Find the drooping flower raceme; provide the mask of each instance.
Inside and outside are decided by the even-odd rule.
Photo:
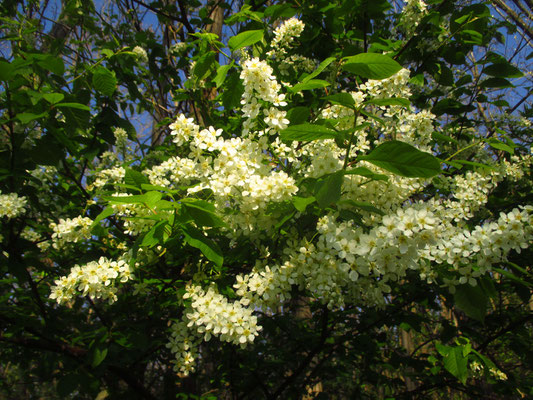
[[[274,30],[274,39],[271,44],[272,48],[279,52],[283,50],[292,46],[294,40],[300,36],[303,31],[305,27],[304,23],[296,18],[292,18],[283,22],[279,27]]]
[[[6,217],[9,219],[16,217],[24,213],[27,200],[25,196],[20,196],[16,193],[3,194],[2,195],[0,191],[0,217]]]
[[[91,237],[91,233],[90,228],[93,222],[90,218],[79,216],[72,219],[69,218],[65,219],[60,219],[58,223],[51,223],[49,227],[53,230],[52,239],[54,248],[58,249],[63,247],[68,243],[76,243]]]
[[[148,61],[148,57],[147,53],[145,49],[139,46],[135,46],[132,51],[135,55],[139,61],[146,62]]]
[[[257,323],[257,317],[252,315],[253,311],[238,302],[231,302],[217,292],[213,285],[206,291],[195,285],[188,285],[183,300],[190,300],[190,306],[185,309],[182,321],[173,324],[171,340],[167,345],[176,356],[175,369],[185,374],[194,370],[195,361],[199,337],[207,341],[216,336],[222,341],[228,342],[245,347],[248,343],[252,343],[262,328]]]
[[[408,37],[412,36],[419,24],[422,19],[427,13],[427,7],[426,3],[422,0],[405,0],[405,4],[402,10],[401,17],[402,27]]]
[[[116,292],[115,281],[126,282],[134,277],[128,263],[123,259],[116,261],[110,260],[104,257],[100,257],[99,261],[93,261],[81,266],[77,265],[71,269],[70,274],[55,281],[55,285],[52,289],[50,296],[51,299],[55,299],[59,304],[71,301],[77,294],[86,295],[93,299],[102,299],[112,303],[117,300]]]

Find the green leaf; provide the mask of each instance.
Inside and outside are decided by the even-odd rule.
[[[292,203],[296,209],[300,212],[304,212],[308,205],[312,204],[316,201],[316,197],[308,197],[306,198],[298,196],[293,196],[291,200],[292,200]]]
[[[149,178],[140,172],[137,171],[130,168],[126,168],[125,177],[125,183],[129,185],[134,186],[141,189],[143,184],[150,184]]]
[[[103,199],[107,201],[111,204],[141,204],[146,202],[147,198],[144,193],[143,195],[117,196],[102,196]]]
[[[299,83],[293,86],[290,90],[292,93],[296,93],[305,90],[309,90],[326,87],[330,85],[330,83],[324,80],[315,79],[305,82]]]
[[[431,111],[435,114],[439,116],[446,113],[453,115],[459,115],[468,112],[472,111],[476,108],[472,105],[468,104],[464,104],[454,99],[449,98],[445,98],[445,99],[438,101],[433,107]]]
[[[310,109],[306,107],[300,106],[290,109],[287,113],[287,118],[290,122],[291,125],[297,125],[305,123],[309,117],[310,113]]]
[[[495,170],[495,167],[489,165],[471,161],[463,160],[453,160],[453,163],[457,163],[461,165],[467,165],[473,167],[477,167],[489,170]],[[452,161],[450,160],[446,162],[449,163]]]
[[[244,87],[240,78],[239,74],[234,69],[230,74],[227,80],[227,84],[225,85],[225,89],[222,94],[222,100],[223,106],[227,114],[235,108],[240,106],[241,97],[244,91]]]
[[[91,364],[93,368],[98,366],[99,365],[104,361],[106,357],[108,352],[108,348],[95,347],[93,352],[92,353],[92,359]]]
[[[106,96],[112,96],[116,89],[117,84],[117,80],[114,73],[106,68],[99,65],[92,73],[92,83],[95,89],[99,92]]]
[[[294,209],[293,211],[282,214],[282,216],[280,220],[276,223],[275,228],[276,230],[280,230],[283,225],[288,221],[294,217],[295,213]]]
[[[444,368],[464,384],[466,383],[467,376],[468,370],[468,358],[463,355],[463,346],[452,347],[443,345],[437,342],[436,346],[438,351],[443,357]]]
[[[374,114],[367,112],[366,111],[361,109],[360,112],[361,114],[366,116],[372,119],[373,119],[382,125],[386,125],[384,120],[383,119],[379,117]]]
[[[483,290],[478,286],[472,286],[468,284],[464,284],[456,287],[456,291],[454,297],[455,305],[464,312],[468,316],[477,320],[483,322],[487,311],[488,299]]]
[[[523,73],[516,67],[507,62],[502,60],[502,61],[495,63],[484,68],[483,72],[488,75],[496,77],[505,78],[519,78],[523,76]]]
[[[305,83],[309,81],[320,74],[322,71],[334,61],[337,59],[334,57],[329,57],[320,63],[316,70],[314,71],[310,74],[301,79],[302,83]]]
[[[380,215],[385,215],[385,213],[370,203],[368,202],[363,202],[351,200],[343,200],[338,203],[340,205],[344,205],[345,204],[362,210]]]
[[[494,104],[492,105],[499,107],[503,107],[510,108],[510,104],[505,100],[494,100],[496,101],[491,101],[490,104]]]
[[[197,61],[194,67],[194,75],[199,79],[203,79],[208,72],[211,66],[215,62],[216,56],[214,51],[209,51],[200,57]]]
[[[21,123],[26,124],[34,120],[42,118],[48,114],[48,112],[44,112],[39,114],[29,113],[21,113],[16,115],[16,117]]]
[[[196,225],[199,227],[207,226],[212,227],[223,227],[227,225],[215,212],[214,206],[210,203],[204,201],[198,200],[199,201],[189,202],[182,201],[182,205],[187,212],[193,219]],[[206,207],[206,204],[210,206]]]
[[[493,77],[485,80],[480,83],[480,86],[486,88],[513,88],[515,87],[511,82],[504,78],[498,77]]]
[[[53,137],[48,133],[35,142],[35,146],[30,149],[27,154],[31,157],[31,159],[40,165],[50,165],[57,166],[62,159],[65,155],[65,148]]]
[[[94,220],[90,228],[91,230],[97,226],[98,224],[99,226],[99,222],[108,217],[114,214],[114,211],[112,207],[106,207]]]
[[[401,65],[391,58],[385,55],[376,53],[362,53],[354,56],[345,58],[342,67],[346,71],[354,73],[364,78],[381,80],[390,77],[402,69]]]
[[[266,8],[264,15],[270,17],[271,17],[271,22],[273,22],[280,18],[285,19],[291,18],[293,16],[297,13],[297,8],[292,6],[292,4],[275,4]]]
[[[407,107],[409,107],[411,103],[408,99],[402,98],[385,98],[383,99],[373,99],[365,102],[365,104],[373,104],[381,106],[386,106],[397,105]]]
[[[50,55],[34,54],[33,57],[37,60],[37,64],[43,68],[57,75],[64,75],[64,64],[61,58]]]
[[[121,196],[102,196],[103,199],[110,202],[110,204],[144,204],[152,209],[161,199],[163,194],[157,191],[151,191],[144,194],[139,195]]]
[[[213,80],[214,84],[215,83],[217,88],[219,88],[224,82],[228,74],[228,72],[233,65],[233,62],[229,63],[231,64],[219,66],[215,77]]]
[[[78,103],[72,103],[68,102],[70,103],[63,103],[55,104],[54,107],[59,108],[71,108],[86,111],[91,111],[90,107],[89,107],[86,105]]]
[[[52,104],[54,104],[58,103],[64,99],[64,95],[61,93],[43,93],[42,96],[45,100]]]
[[[409,83],[419,86],[424,86],[425,82],[424,74],[423,73],[419,73],[410,78]]]
[[[495,364],[488,358],[483,355],[474,349],[471,349],[471,353],[475,354],[484,365],[485,368],[487,369],[496,368]]]
[[[374,180],[386,181],[390,178],[387,175],[381,174],[376,173],[367,168],[363,167],[358,167],[356,168],[344,171],[345,176],[346,175],[358,175]]]
[[[158,185],[153,185],[144,183],[140,185],[142,190],[151,191],[151,190],[162,191],[172,193],[176,193],[176,191],[171,190],[167,187]]]
[[[431,135],[432,135],[432,139],[437,140],[443,141],[451,143],[459,144],[459,143],[455,138],[442,134],[438,132],[434,131]]]
[[[213,262],[218,266],[221,267],[223,263],[223,258],[222,251],[215,242],[204,236],[202,232],[190,225],[182,227],[184,235],[185,242],[201,251],[207,259]]]
[[[150,191],[144,194],[145,198],[144,202],[148,207],[153,208],[154,208],[155,204],[160,201],[163,195],[161,192],[157,191]]]
[[[478,280],[478,284],[485,294],[490,298],[497,298],[498,294],[498,293],[491,278],[486,276],[484,277],[476,279]]]
[[[302,124],[290,126],[280,132],[280,136],[281,140],[286,141],[309,141],[323,139],[333,139],[338,135],[335,131],[328,128],[324,126],[305,123]]]
[[[340,199],[343,181],[344,181],[344,176],[343,171],[339,171],[325,177],[317,182],[317,186],[315,188],[315,197],[320,207],[324,208],[330,205],[336,203]]]
[[[250,46],[262,40],[264,34],[263,30],[251,30],[249,31],[242,32],[235,36],[229,39],[228,44],[229,48],[233,51],[237,50],[244,47]]]
[[[161,244],[161,245],[165,243],[171,233],[171,228],[168,221],[164,220],[155,224],[144,236],[140,245],[144,247],[149,247],[151,248]]]
[[[496,149],[505,151],[511,154],[514,154],[514,148],[505,143],[504,143],[500,141],[495,138],[492,138],[488,140],[489,147],[490,146]]]
[[[493,267],[492,268],[493,270],[499,273],[509,279],[515,281],[515,282],[527,287],[533,288],[533,284],[522,279],[510,272],[501,268]]]
[[[0,80],[2,81],[6,81],[10,80],[14,73],[15,69],[15,67],[10,63],[6,61],[2,60],[0,60]]]
[[[321,98],[325,100],[326,100],[333,104],[336,104],[341,105],[348,108],[355,109],[356,109],[355,102],[351,94],[343,92],[339,93],[338,93]]]
[[[403,142],[393,140],[382,143],[369,154],[365,156],[358,157],[359,159],[367,161],[384,169],[404,177],[415,177],[430,178],[440,173],[440,162],[431,154],[423,152],[408,144]]]

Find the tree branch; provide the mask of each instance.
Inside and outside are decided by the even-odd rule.
[[[327,307],[324,307],[322,317],[322,328],[321,335],[319,341],[315,347],[308,354],[305,358],[296,369],[278,388],[269,398],[274,399],[278,398],[289,385],[300,375],[301,375],[310,364],[315,356],[319,353],[323,346],[327,338],[328,328],[327,330],[328,322],[328,311]]]
[[[528,315],[511,323],[497,332],[493,335],[487,338],[483,343],[478,346],[476,350],[482,351],[492,342],[506,333],[511,331],[523,325],[527,322],[533,319],[533,313]]]
[[[530,40],[533,40],[533,29],[525,24],[525,22],[518,16],[514,10],[509,7],[506,3],[500,0],[492,0],[493,5],[501,10],[518,25],[523,32],[528,36]]]

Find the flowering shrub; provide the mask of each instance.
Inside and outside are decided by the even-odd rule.
[[[14,51],[12,60],[3,60],[5,88],[21,88],[24,98],[8,114],[6,136],[39,128],[40,136],[21,135],[2,148],[14,163],[0,198],[3,258],[7,261],[6,300],[15,301],[17,291],[45,327],[52,326],[50,336],[41,336],[30,324],[12,325],[1,336],[6,343],[40,346],[46,342],[58,354],[85,361],[72,369],[90,368],[96,386],[83,393],[126,393],[103,378],[113,373],[146,398],[176,396],[190,378],[221,395],[251,391],[266,398],[300,397],[323,379],[325,393],[335,393],[335,372],[350,371],[360,379],[344,386],[338,398],[364,392],[377,396],[379,384],[366,372],[364,358],[374,358],[380,375],[396,365],[398,370],[387,394],[424,391],[425,385],[458,385],[477,394],[483,378],[504,393],[515,392],[511,382],[528,380],[505,365],[522,358],[516,353],[501,359],[487,348],[518,323],[530,334],[527,316],[513,314],[502,329],[497,318],[505,312],[498,295],[522,312],[532,284],[527,259],[533,234],[533,206],[529,205],[531,156],[525,140],[489,123],[471,124],[464,118],[475,110],[463,102],[463,86],[471,82],[444,84],[443,70],[453,73],[437,55],[439,72],[419,66],[411,58],[443,46],[442,36],[449,24],[457,35],[489,30],[490,15],[483,9],[465,7],[463,15],[450,15],[420,1],[410,1],[395,17],[384,14],[387,8],[370,10],[377,31],[380,18],[396,25],[385,40],[360,36],[339,13],[332,17],[342,28],[331,26],[323,37],[315,21],[324,12],[275,4],[260,13],[246,5],[226,22],[255,21],[222,44],[222,33],[190,31],[190,38],[168,42],[168,48],[104,45],[98,60],[79,73],[74,64],[66,69],[62,58]],[[159,116],[149,143],[144,143],[127,117],[132,104]],[[162,104],[156,104],[136,86],[149,90],[155,69],[160,67]],[[65,322],[65,335],[59,335],[59,316],[87,316],[79,329]],[[416,47],[409,40],[426,28],[432,33],[433,44]],[[513,66],[489,54],[482,60],[519,77]],[[48,83],[39,93],[29,89],[28,73]],[[124,353],[126,366],[142,365],[143,371],[130,373],[116,363]],[[23,162],[16,164],[23,145],[29,149]],[[15,339],[18,331],[44,339],[25,338]],[[166,101],[171,97],[177,105],[170,113]],[[401,356],[387,353],[392,342]],[[488,67],[483,72],[492,79],[498,75]],[[317,37],[330,42],[321,50]],[[248,388],[252,376],[260,388]],[[145,385],[152,377],[158,384]]]

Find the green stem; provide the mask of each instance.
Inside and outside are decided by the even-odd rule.
[[[477,145],[481,143],[482,142],[475,142],[459,150],[446,159],[445,158],[445,162],[450,160],[456,156],[457,155],[464,151]]]
[[[72,83],[99,65],[105,60],[109,59],[112,57],[122,53],[123,52],[127,51],[128,50],[121,49],[116,53],[109,57],[108,56],[104,56],[98,60],[97,61],[96,63],[92,65],[87,69],[80,74],[76,76],[69,81],[68,80],[67,85],[71,84]]]
[[[357,108],[354,112],[354,117],[353,130],[350,137],[347,149],[346,150],[345,158],[343,168],[343,170],[346,170],[348,166],[349,155],[354,137],[355,135],[357,124],[357,120],[360,112],[360,108]]]

